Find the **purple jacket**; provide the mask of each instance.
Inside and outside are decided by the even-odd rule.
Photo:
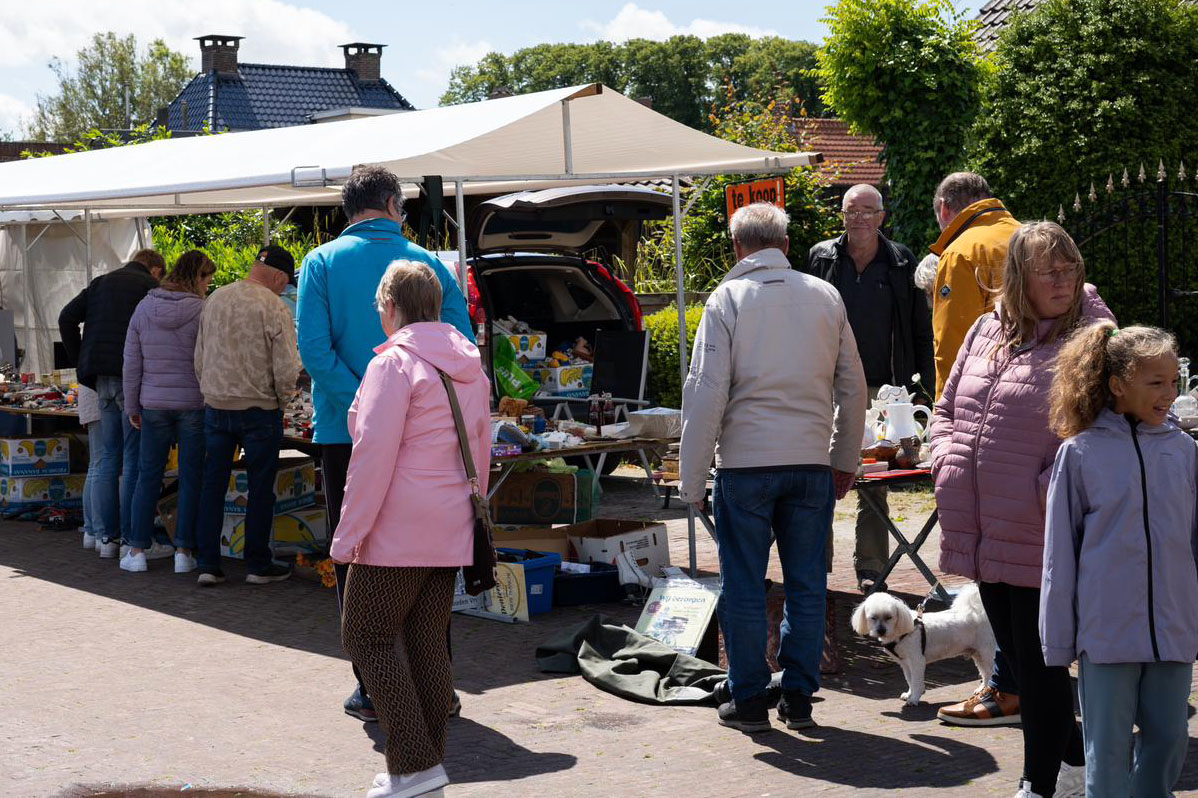
[[[205,407],[195,372],[194,353],[203,299],[192,293],[155,288],[138,304],[130,322],[125,344],[123,382],[126,414],[140,414],[143,408],[158,410],[196,410]]]
[[[1044,498],[1059,439],[1048,427],[1049,397],[1053,365],[1064,338],[1049,344],[1037,343],[991,357],[1003,338],[998,309],[977,319],[964,341],[933,414],[930,437],[936,498],[941,528],[940,570],[979,581],[1003,583],[1023,587],[1039,587],[1041,582],[1045,511]],[[1092,285],[1085,285],[1082,309],[1083,321],[1114,317]],[[1051,328],[1051,319],[1040,323],[1041,338]]]
[[[1049,492],[1039,628],[1046,665],[1067,666],[1083,652],[1094,663],[1193,662],[1198,654],[1198,579],[1195,550],[1198,539],[1198,512],[1195,489],[1198,478],[1198,444],[1170,421],[1158,426],[1132,422],[1105,409],[1092,427],[1063,443],[1056,456]]]

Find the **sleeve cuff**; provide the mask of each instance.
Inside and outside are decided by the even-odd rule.
[[[1075,650],[1070,648],[1042,647],[1045,662],[1046,666],[1053,667],[1068,667],[1077,659]]]

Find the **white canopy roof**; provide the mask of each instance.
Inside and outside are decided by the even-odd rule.
[[[725,141],[680,124],[598,83],[480,102],[333,123],[157,141],[140,145],[0,164],[0,210],[91,209],[101,218],[205,212],[230,209],[340,203],[339,187],[356,164],[384,164],[406,182],[417,183],[426,175],[441,175],[447,181],[463,180],[465,193],[498,193],[573,183],[612,182],[667,176],[780,171],[817,162],[819,154],[769,152]]]

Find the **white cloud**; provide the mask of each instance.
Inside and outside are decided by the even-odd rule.
[[[466,42],[455,36],[449,43],[437,46],[433,59],[424,67],[415,71],[414,76],[434,89],[438,97],[448,86],[449,76],[452,69],[460,65],[474,65],[488,53],[496,49],[488,41]]]
[[[95,33],[112,30],[119,35],[134,34],[142,46],[155,38],[163,38],[169,46],[193,59],[193,66],[198,66],[199,48],[193,37],[210,33],[247,36],[241,44],[239,59],[246,62],[302,64],[316,66],[338,66],[344,63],[337,45],[358,39],[346,24],[325,14],[277,0],[62,0],[57,2],[26,2],[19,13],[0,15],[0,67],[20,67],[47,63],[54,56],[71,63],[77,51],[88,44]]]
[[[754,37],[779,35],[776,31],[737,23],[696,18],[685,24],[672,23],[664,12],[645,9],[633,3],[626,3],[611,21],[601,22],[586,20],[581,23],[582,27],[596,35],[598,39],[619,42],[634,38],[641,38],[660,41],[676,35],[693,35],[703,39],[725,33],[744,33]]]
[[[32,114],[33,109],[22,100],[7,94],[0,94],[0,134],[8,133],[19,139],[23,136],[27,124]]]

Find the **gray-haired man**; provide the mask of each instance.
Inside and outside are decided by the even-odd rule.
[[[846,495],[857,468],[867,389],[856,345],[840,295],[826,282],[792,269],[786,255],[789,245],[786,212],[759,202],[736,211],[730,223],[737,262],[709,298],[694,343],[691,367],[684,387],[680,497],[686,503],[702,503],[713,452],[716,458],[714,507],[722,582],[719,615],[727,652],[732,700],[719,707],[720,724],[750,732],[769,730],[765,576],[772,540],[777,539],[786,595],[778,660],[783,670],[779,717],[792,729],[811,725],[811,696],[818,688],[825,613],[825,544],[836,498]]]

